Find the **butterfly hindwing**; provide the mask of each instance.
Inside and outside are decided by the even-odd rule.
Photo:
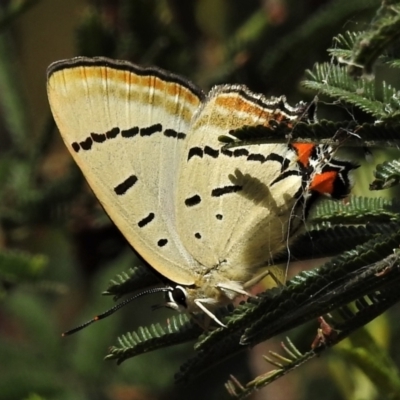
[[[106,211],[130,243],[148,263],[165,276],[178,283],[189,285],[193,283],[193,275],[188,267],[195,262],[183,246],[177,232],[174,207],[179,163],[190,122],[203,97],[202,92],[184,79],[155,68],[142,68],[126,62],[119,62],[101,58],[90,59],[81,57],[52,64],[48,71],[48,96],[53,114],[67,147],[84,174],[92,189]]]
[[[276,255],[287,247],[289,236],[299,224],[300,218],[293,218],[302,212],[297,198],[301,187],[301,178],[295,154],[284,144],[269,144],[244,146],[223,150],[218,139],[219,135],[228,135],[230,130],[240,128],[246,125],[266,125],[273,118],[276,105],[268,101],[261,95],[254,94],[242,86],[227,85],[214,88],[192,122],[183,153],[179,173],[179,191],[176,204],[178,231],[186,247],[197,261],[209,269],[226,266],[232,278],[242,282],[253,274],[256,268],[271,263]]]

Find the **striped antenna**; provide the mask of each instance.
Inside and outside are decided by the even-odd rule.
[[[134,300],[144,295],[156,293],[161,292],[171,291],[173,289],[170,287],[164,287],[160,288],[155,288],[146,290],[126,299],[103,313],[96,316],[92,319],[72,329],[62,333],[62,337],[70,335],[79,331],[83,329],[89,325],[95,322],[105,318],[111,315]]]

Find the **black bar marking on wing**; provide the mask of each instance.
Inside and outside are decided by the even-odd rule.
[[[205,146],[204,150],[204,154],[211,156],[213,158],[218,158],[219,154],[219,150],[214,149],[208,146]]]
[[[164,131],[164,135],[167,137],[177,138],[178,132],[172,129],[167,129]]]
[[[201,201],[201,197],[199,195],[195,195],[189,198],[185,199],[185,204],[187,207],[191,207],[196,205],[200,203]]]
[[[178,132],[172,129],[166,129],[164,132],[164,136],[174,138],[180,139],[184,139],[186,136],[187,135],[181,132]]]
[[[282,166],[282,169],[288,168],[290,161],[289,159],[285,159],[280,155],[275,153],[271,153],[267,156],[262,155],[264,154],[256,153],[252,153],[248,155],[247,160],[248,161],[257,161],[261,163],[265,163],[267,161],[275,161],[279,162]]]
[[[276,161],[280,163],[282,165],[284,164],[284,160],[285,160],[281,155],[274,153],[272,153],[267,156],[266,161]]]
[[[203,150],[199,147],[193,147],[189,150],[188,157],[187,161],[188,161],[193,157],[197,156],[201,158],[203,157]]]
[[[125,130],[123,130],[121,132],[121,136],[125,138],[131,138],[135,136],[139,133],[139,127],[136,126]]]
[[[91,133],[90,135],[94,142],[98,143],[102,143],[106,141],[106,136],[105,134]]]
[[[83,141],[82,141],[79,143],[81,148],[84,150],[90,150],[92,146],[93,142],[92,138],[89,136]]]
[[[226,156],[231,157],[233,156],[233,151],[227,149],[223,149],[222,148],[221,153]]]
[[[118,127],[114,127],[116,128],[113,128],[105,134],[107,139],[112,139],[116,137],[120,132],[120,129]]]
[[[234,157],[247,156],[249,155],[249,151],[246,149],[237,149],[233,151],[233,155]]]
[[[138,222],[138,226],[141,228],[142,228],[148,224],[154,219],[155,215],[154,213],[149,213],[147,216]]]
[[[241,190],[242,190],[242,186],[238,185],[229,185],[231,186],[226,186],[218,188],[213,189],[211,193],[212,196],[215,197],[219,197],[223,195],[237,192]]]
[[[141,128],[140,131],[140,135],[143,136],[150,136],[155,133],[163,131],[162,130],[162,125],[159,123],[158,123],[145,128]]]
[[[124,195],[130,188],[134,186],[134,185],[138,180],[138,178],[134,175],[132,175],[129,177],[124,181],[115,187],[114,190],[117,195]]]
[[[79,152],[80,148],[80,147],[79,143],[75,142],[74,141],[71,145],[73,149],[75,152]]]
[[[264,163],[266,161],[266,157],[264,155],[260,154],[250,154],[247,158],[248,161],[257,161],[261,163]]]

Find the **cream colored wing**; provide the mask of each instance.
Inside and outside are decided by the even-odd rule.
[[[92,189],[106,211],[129,242],[147,262],[168,279],[180,284],[191,285],[194,280],[192,267],[196,262],[184,247],[176,230],[175,211],[175,193],[177,189],[177,172],[190,121],[204,96],[200,90],[184,79],[156,68],[144,68],[125,62],[99,58],[91,59],[81,57],[54,63],[49,67],[47,88],[49,101],[55,120],[68,149],[84,174]]]
[[[179,189],[177,194],[176,211],[179,234],[186,248],[201,265],[205,266],[203,273],[214,269],[224,273],[228,279],[244,282],[254,274],[256,268],[272,263],[275,256],[287,247],[290,235],[298,228],[301,221],[302,206],[298,200],[301,193],[301,177],[295,153],[286,144],[268,144],[237,147],[230,150],[222,150],[218,137],[245,125],[266,125],[273,118],[275,101],[268,101],[261,95],[254,94],[242,86],[226,86],[215,87],[210,93],[206,101],[196,114],[193,120],[182,157],[179,173]]]

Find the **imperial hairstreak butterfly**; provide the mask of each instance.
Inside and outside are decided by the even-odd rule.
[[[268,99],[241,85],[217,85],[207,94],[182,77],[154,67],[145,68],[128,62],[99,58],[78,57],[53,63],[48,70],[47,90],[52,113],[66,145],[105,210],[136,251],[156,270],[172,283],[164,289],[169,293],[169,306],[193,312],[202,311],[218,322],[212,311],[218,306],[231,302],[239,295],[246,294],[248,287],[256,281],[260,268],[273,264],[276,256],[285,250],[304,224],[304,210],[313,193],[326,193],[338,198],[348,195],[350,186],[348,173],[355,165],[334,159],[328,147],[309,144],[264,144],[224,149],[218,138],[244,126],[269,125],[270,121],[295,120],[299,117],[289,113],[282,98]]]

